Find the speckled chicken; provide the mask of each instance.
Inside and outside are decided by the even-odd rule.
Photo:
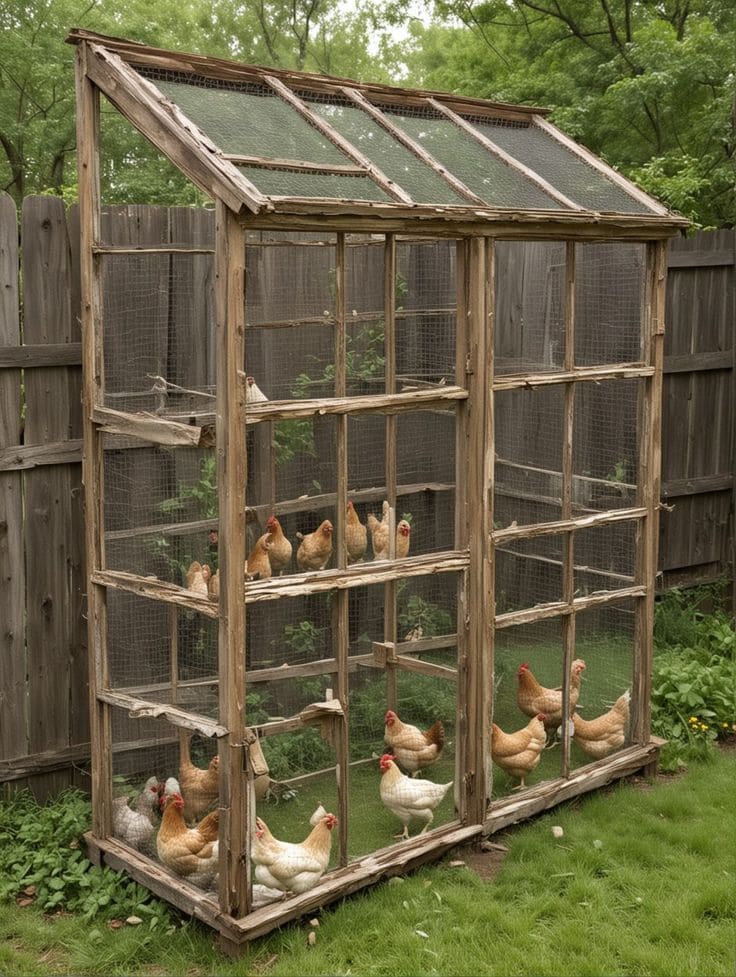
[[[444,784],[440,784],[427,780],[408,777],[400,771],[391,754],[384,754],[379,761],[382,775],[380,782],[380,796],[383,803],[404,825],[403,832],[397,836],[405,839],[409,837],[408,826],[412,820],[417,819],[425,822],[419,834],[426,833],[433,819],[433,812],[453,785],[453,781]]]
[[[152,776],[146,782],[140,794],[129,804],[127,796],[123,795],[113,799],[113,832],[116,837],[124,841],[132,847],[142,851],[152,851],[155,828],[159,806],[159,796],[161,788],[157,777]]]
[[[525,788],[525,779],[537,766],[546,743],[545,715],[541,713],[531,719],[526,726],[512,733],[505,732],[494,722],[491,727],[491,752],[492,760],[507,773],[521,781],[514,789]]]

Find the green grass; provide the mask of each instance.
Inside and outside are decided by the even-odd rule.
[[[36,909],[0,904],[0,972],[10,977],[39,974],[220,975],[321,975],[344,974],[535,975],[612,977],[616,975],[707,975],[719,977],[733,974],[736,915],[736,840],[732,829],[736,752],[720,750],[713,762],[693,765],[686,774],[643,790],[626,782],[568,804],[499,837],[511,849],[494,881],[485,882],[467,867],[451,868],[449,857],[437,865],[345,899],[319,912],[316,946],[307,946],[308,921],[289,925],[251,945],[239,961],[230,961],[214,948],[214,933],[197,923],[177,919],[171,932],[128,927],[112,932],[103,921],[85,922],[77,916],[43,917]],[[304,793],[300,802],[308,819],[312,799]],[[563,838],[552,837],[551,825],[563,826]]]

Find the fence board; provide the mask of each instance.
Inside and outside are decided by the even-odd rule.
[[[18,471],[0,472],[0,648],[0,757],[23,756],[28,750],[27,738],[26,663],[24,619],[25,615],[25,568],[23,559],[22,516],[22,474]],[[0,197],[0,346],[17,346],[20,340],[18,275],[18,237],[16,208],[11,198],[4,195]],[[22,437],[21,402],[21,372],[16,369],[0,370],[0,454],[5,447],[19,444]]]
[[[72,694],[77,676],[73,663],[82,661],[79,606],[82,594],[80,538],[81,473],[78,466],[62,465],[31,469],[24,473],[25,509],[26,588],[29,719],[29,750],[34,753],[67,748],[72,734]],[[71,265],[64,204],[52,197],[29,197],[24,203],[22,221],[24,304],[24,339],[30,343],[67,343],[79,340],[71,309]],[[25,371],[26,412],[25,443],[42,444],[79,436],[81,370],[44,367]],[[66,773],[48,773],[35,780],[40,793],[56,792],[69,782]]]

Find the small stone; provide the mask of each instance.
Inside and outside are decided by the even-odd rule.
[[[554,838],[560,838],[564,836],[564,829],[558,825],[554,825],[551,830]]]
[[[125,921],[127,925],[136,926],[142,924],[143,920],[139,917],[134,915],[130,915]]]
[[[320,921],[316,918],[314,918],[309,921],[309,925],[315,928],[319,927],[320,925]]]
[[[450,867],[464,867],[466,864],[466,862],[458,859],[459,860],[454,860],[450,861]]]
[[[315,946],[317,937],[313,929],[308,934],[308,946]]]
[[[603,845],[603,841],[599,839],[595,839],[592,844],[594,848],[598,849],[602,849]]]
[[[111,919],[108,924],[109,928],[115,930],[122,928],[124,926],[124,922],[119,919]]]

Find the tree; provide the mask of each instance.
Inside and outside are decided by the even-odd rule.
[[[240,60],[246,62],[384,80],[390,78],[392,47],[385,41],[379,53],[370,53],[370,25],[376,22],[377,0],[366,0],[355,9],[344,11],[336,0],[213,0],[156,0],[119,0],[113,5],[101,0],[0,0],[0,189],[12,194],[18,205],[27,194],[52,192],[73,198],[76,194],[74,48],[64,42],[71,25],[156,46]],[[200,203],[199,193],[103,100],[101,181],[104,202]]]
[[[419,32],[411,65],[418,83],[496,99],[551,107],[553,121],[662,200],[702,226],[733,226],[736,216],[734,157],[736,150],[736,108],[733,59],[736,31],[730,0],[489,0],[442,0],[436,4],[441,23]]]

